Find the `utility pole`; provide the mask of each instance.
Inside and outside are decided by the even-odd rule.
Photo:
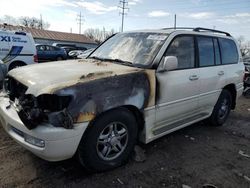
[[[176,17],[176,13],[174,16],[174,29],[176,29],[176,20],[177,22]]]
[[[84,18],[81,13],[80,11],[80,14],[77,15],[77,23],[79,26],[79,34],[81,34],[81,28],[83,24]]]
[[[103,28],[103,40],[105,40],[106,36],[106,31],[104,26]]]
[[[117,7],[121,9],[119,10],[121,10],[119,14],[122,15],[122,19],[121,32],[123,32],[124,26],[124,17],[126,14],[126,12],[124,11],[129,10],[128,5],[128,1],[126,0],[120,0],[120,5]]]
[[[42,14],[40,14],[40,28],[42,31],[43,27],[43,23]]]

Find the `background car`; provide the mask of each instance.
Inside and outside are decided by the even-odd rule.
[[[67,55],[65,50],[61,48],[49,45],[36,45],[38,60],[38,62],[55,61],[63,60],[67,59]]]
[[[82,51],[82,52],[88,49],[84,47],[69,46],[62,46],[61,48],[65,50],[67,55],[68,60],[69,59],[76,58],[76,57],[74,54],[73,56],[69,54],[71,51]]]
[[[88,57],[95,49],[96,48],[93,48],[89,49],[78,55],[77,58],[84,59]]]

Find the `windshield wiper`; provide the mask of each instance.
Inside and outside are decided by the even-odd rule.
[[[98,60],[104,61],[105,59],[95,56],[91,56],[87,58],[90,58]]]
[[[134,63],[127,61],[126,61],[119,59],[113,59],[115,60],[111,60],[117,62],[124,64],[134,65],[132,64]]]
[[[134,64],[132,62],[126,61],[119,59],[104,58],[101,58],[96,56],[92,56],[88,58],[90,58],[99,60],[104,61],[108,61],[116,63],[120,63],[120,64],[132,66]]]
[[[112,59],[106,58],[102,60],[109,61],[116,63],[119,63],[125,65],[129,65],[129,66],[133,65],[133,63],[128,61],[126,61],[119,59]]]

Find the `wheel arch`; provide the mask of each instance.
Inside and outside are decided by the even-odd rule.
[[[135,106],[131,105],[124,105],[126,106],[122,106],[127,109],[133,114],[136,119],[136,121],[138,125],[138,129],[139,131],[143,130],[145,122],[143,113]]]
[[[18,60],[16,61],[11,62],[9,66],[8,67],[8,71],[9,71],[16,67],[17,66],[23,66],[27,65],[25,62]]]
[[[229,91],[231,93],[232,99],[232,105],[231,109],[235,109],[236,105],[236,103],[237,93],[235,84],[232,83],[227,85],[222,89]]]
[[[86,130],[86,131],[92,127],[92,126],[99,117],[103,115],[107,112],[116,110],[123,109],[127,110],[134,116],[137,123],[138,129],[138,134],[143,130],[145,122],[144,120],[144,116],[142,112],[135,106],[131,105],[125,105],[117,107],[110,109],[109,109],[105,111],[104,111],[96,116],[90,121],[88,126]],[[84,137],[84,134],[83,135]]]

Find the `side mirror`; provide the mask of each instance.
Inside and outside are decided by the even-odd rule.
[[[174,70],[178,68],[178,61],[177,57],[173,56],[166,56],[161,62],[157,70],[157,72],[162,72]]]

